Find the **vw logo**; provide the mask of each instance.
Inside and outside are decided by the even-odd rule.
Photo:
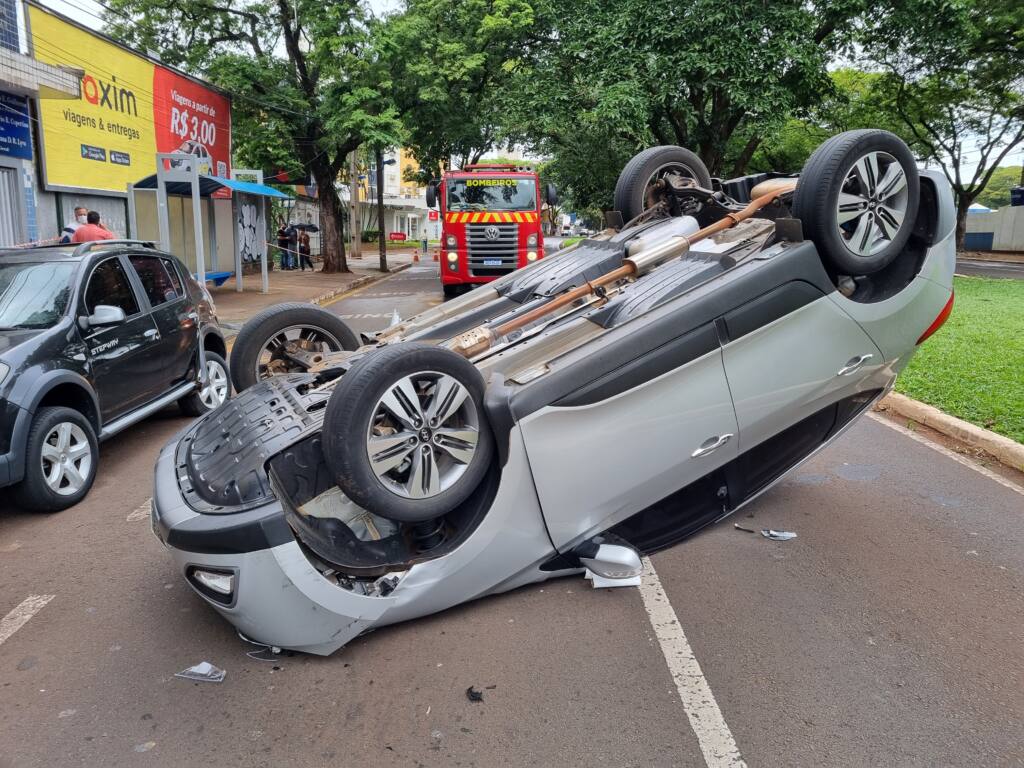
[[[500,229],[496,226],[493,225],[486,227],[484,233],[487,240],[497,240],[500,235]]]

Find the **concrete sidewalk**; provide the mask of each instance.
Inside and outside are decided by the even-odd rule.
[[[207,284],[217,308],[218,318],[227,338],[233,336],[245,321],[268,306],[285,302],[307,302],[319,304],[349,290],[388,276],[379,271],[379,253],[375,250],[369,253],[364,246],[362,258],[349,258],[348,266],[351,271],[347,273],[324,273],[320,271],[322,265],[318,263],[314,271],[282,271],[275,269],[269,272],[269,294],[260,293],[261,279],[259,272],[243,276],[243,292],[238,292],[233,278],[217,289]],[[413,262],[414,250],[408,249],[389,251],[386,256],[391,273],[407,268]]]

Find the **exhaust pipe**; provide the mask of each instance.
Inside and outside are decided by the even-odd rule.
[[[622,266],[563,294],[540,306],[493,328],[485,325],[477,327],[454,338],[448,346],[468,359],[486,352],[500,339],[543,318],[580,299],[596,293],[605,286],[626,279],[639,277],[665,262],[688,253],[691,245],[732,227],[749,218],[775,200],[780,193],[773,191],[754,199],[741,211],[729,214],[712,224],[690,235],[676,235],[656,244],[649,249],[626,257]]]

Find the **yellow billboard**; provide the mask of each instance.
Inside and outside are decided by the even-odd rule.
[[[126,185],[154,172],[154,154],[156,146],[153,97],[154,65],[145,59],[32,5],[28,5],[34,56],[40,61],[84,70],[81,99],[73,100],[39,98],[39,111],[46,187],[73,190],[105,190],[125,194]]]

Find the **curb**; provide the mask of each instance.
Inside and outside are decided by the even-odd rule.
[[[339,288],[311,299],[308,302],[317,305],[321,305],[336,298],[341,295],[366,286],[409,268],[412,263],[406,263],[392,268],[386,273],[367,275],[359,278],[347,286]]]
[[[1024,471],[1024,445],[1013,440],[945,413],[930,405],[920,402],[898,393],[892,392],[880,401],[880,406],[889,408],[900,415],[937,430],[943,434],[977,448],[983,449],[1004,464],[1020,471]]]

